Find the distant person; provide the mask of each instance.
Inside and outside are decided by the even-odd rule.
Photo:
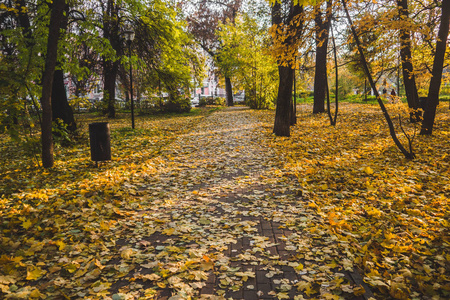
[[[396,93],[394,89],[392,89],[391,93],[390,96],[391,94],[391,99],[392,103],[395,103],[396,99]]]
[[[387,89],[385,88],[384,87],[382,92],[384,96],[385,95],[387,94]]]

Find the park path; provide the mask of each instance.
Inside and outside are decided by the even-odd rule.
[[[243,107],[234,107],[217,111],[207,117],[191,132],[178,138],[163,150],[148,174],[144,174],[140,186],[139,223],[134,216],[133,223],[142,225],[130,230],[129,236],[118,242],[118,247],[122,247],[122,253],[130,248],[139,250],[142,258],[130,273],[133,283],[131,287],[127,277],[113,285],[112,292],[129,292],[137,283],[140,290],[148,288],[146,294],[156,293],[155,299],[185,299],[189,296],[204,299],[301,299],[308,296],[323,299],[338,299],[338,295],[347,299],[367,299],[371,292],[358,290],[363,281],[353,270],[351,253],[345,254],[346,241],[340,241],[325,232],[311,230],[315,225],[325,222],[308,200],[301,197],[301,187],[295,177],[283,173],[281,160],[275,150],[269,146],[267,132],[257,115],[261,113],[252,111]]]

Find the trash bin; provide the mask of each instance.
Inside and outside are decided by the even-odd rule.
[[[97,162],[102,161],[111,160],[110,134],[110,130],[109,123],[105,122],[98,122],[96,123],[90,123],[89,126],[90,145],[91,153],[91,160]]]

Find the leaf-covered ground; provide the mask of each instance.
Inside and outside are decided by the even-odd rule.
[[[248,110],[243,108],[227,109],[208,114],[181,117],[140,119],[140,130],[134,133],[126,129],[128,120],[112,121],[113,161],[94,169],[86,145],[68,151],[61,148],[57,165],[52,171],[42,171],[29,167],[3,143],[2,159],[13,162],[2,169],[0,264],[0,297],[15,299],[195,299],[360,299],[372,296],[376,299],[448,299],[450,294],[449,211],[450,184],[449,173],[450,126],[448,109],[441,108],[433,137],[416,137],[415,150],[418,157],[415,161],[405,160],[391,141],[377,106],[349,104],[342,106],[337,127],[329,127],[326,115],[312,116],[310,107],[299,107],[299,119],[290,139],[272,136],[273,112]],[[367,284],[358,281],[357,268]]]

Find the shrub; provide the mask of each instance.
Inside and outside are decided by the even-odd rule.
[[[199,106],[202,107],[206,106],[207,105],[215,105],[224,106],[226,102],[225,103],[225,98],[221,97],[214,97],[208,96],[210,97],[201,97],[199,101]]]
[[[181,113],[185,112],[189,112],[191,109],[191,103],[189,98],[177,94],[175,95],[171,95],[168,102],[164,104],[164,111],[167,112]]]

